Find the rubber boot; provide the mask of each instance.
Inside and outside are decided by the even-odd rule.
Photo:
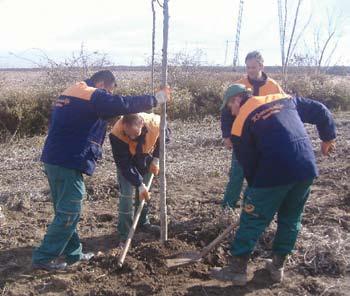
[[[214,268],[211,272],[211,277],[221,281],[232,281],[233,285],[236,286],[242,286],[246,285],[247,281],[247,266],[250,256],[248,255],[244,255],[246,256],[233,256],[231,257],[229,265],[223,268]]]
[[[283,281],[284,275],[284,266],[287,256],[285,255],[280,255],[274,254],[272,257],[272,259],[266,259],[266,268],[269,272],[272,280],[279,283]]]

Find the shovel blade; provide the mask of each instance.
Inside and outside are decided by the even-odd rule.
[[[169,268],[186,265],[191,263],[200,262],[202,258],[201,254],[198,252],[188,252],[184,253],[178,254],[176,258],[167,259],[166,262],[166,266]]]

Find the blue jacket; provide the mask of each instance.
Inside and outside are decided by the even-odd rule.
[[[251,79],[247,76],[235,82],[236,83],[244,84],[248,88],[252,90],[254,96],[263,96],[271,94],[280,93],[285,93],[281,87],[277,82],[266,75],[266,73],[262,72],[262,80],[255,80]],[[232,115],[229,109],[225,108],[221,111],[221,122],[222,138],[230,138],[231,134],[232,125],[235,118]]]
[[[93,87],[91,81],[87,80],[75,84],[63,92],[55,103],[53,108],[48,135],[42,153],[41,160],[45,163],[56,165],[77,170],[88,175],[92,175],[95,169],[97,160],[101,158],[102,154],[102,146],[105,137],[107,125],[106,119],[116,116],[149,110],[157,104],[155,97],[147,95],[141,96],[124,96],[112,95],[101,89],[97,89]]]
[[[331,113],[323,104],[309,99],[298,97],[291,97],[284,94],[277,94],[268,96],[252,97],[242,105],[232,128],[232,139],[236,156],[244,171],[245,176],[250,187],[271,187],[284,185],[305,180],[318,176],[315,157],[310,139],[304,127],[304,122],[316,125],[321,141],[329,141],[335,139],[336,135],[335,125]]]

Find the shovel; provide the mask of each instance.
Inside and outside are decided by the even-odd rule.
[[[220,243],[228,236],[230,232],[234,230],[234,228],[239,225],[238,221],[237,223],[232,224],[225,229],[223,233],[222,233],[207,246],[203,248],[201,252],[187,252],[179,254],[178,258],[168,259],[166,261],[166,266],[169,268],[177,267],[179,266],[186,265],[192,263],[199,262],[206,256]]]
[[[144,198],[140,203],[134,218],[133,223],[129,231],[129,233],[123,250],[120,256],[119,257],[118,262],[117,264],[118,268],[122,268],[124,261],[130,247],[132,239],[134,235],[139,219],[145,203],[145,202]],[[147,190],[149,190],[151,186],[153,179],[154,175],[152,174],[150,179],[146,187],[147,187]]]

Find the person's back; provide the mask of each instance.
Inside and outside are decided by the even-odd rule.
[[[134,110],[144,110],[151,109],[156,103],[152,96],[145,95],[143,100],[135,100],[139,106],[133,106],[132,101],[128,100],[127,104],[124,104],[123,97],[113,96],[108,89],[97,88],[95,80],[93,75],[92,78],[75,84],[64,91],[55,103],[53,110],[48,136],[46,140],[41,159],[45,163],[62,166],[66,168],[76,169],[91,176],[96,166],[96,161],[102,156],[102,146],[105,136],[107,123],[106,119],[115,116],[127,113]],[[111,76],[111,90],[114,86],[114,76]]]
[[[83,172],[90,173],[89,164],[89,160],[93,161],[93,159],[97,160],[101,155],[101,148],[104,138],[104,132],[106,128],[106,121],[102,119],[96,111],[92,97],[96,89],[88,85],[89,82],[80,82],[69,88],[61,95],[55,105],[52,115],[51,123],[47,139],[43,150],[42,161],[46,163],[61,165],[65,167],[78,169]],[[88,157],[87,162],[83,162],[85,157]]]
[[[295,98],[285,95],[270,95],[268,96],[259,96],[250,98],[242,107],[233,127],[232,132],[237,139],[238,136],[241,144],[236,146],[240,157],[248,183],[253,187],[268,187],[288,184],[291,182],[297,182],[317,176],[317,171],[315,158],[310,140],[298,111],[298,106],[303,99],[299,98]],[[308,114],[308,118],[314,117],[311,121],[317,121],[318,115],[316,112]]]

